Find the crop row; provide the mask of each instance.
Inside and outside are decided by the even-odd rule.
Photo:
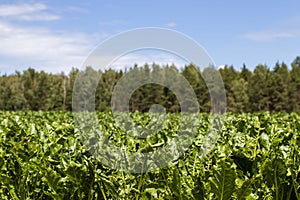
[[[97,126],[78,126],[79,122],[74,120],[72,113],[68,112],[0,112],[0,199],[223,199],[300,199],[300,117],[296,114],[271,114],[267,113],[249,114],[227,114],[222,128],[215,144],[209,148],[208,154],[204,155],[207,134],[211,124],[209,114],[199,114],[191,116],[182,116],[178,114],[167,114],[163,116],[146,113],[134,113],[130,115],[134,123],[129,124],[121,118],[110,113],[97,113]],[[164,165],[160,162],[173,155],[167,153],[152,157],[145,163],[143,159],[133,161],[129,159],[123,162],[118,162],[119,157],[103,147],[106,141],[127,152],[143,154],[159,151],[178,138],[180,142],[186,141],[186,148],[181,151],[178,158]],[[196,124],[191,123],[194,119],[198,119]],[[86,134],[96,134],[92,137]],[[148,172],[145,168],[152,168]]]

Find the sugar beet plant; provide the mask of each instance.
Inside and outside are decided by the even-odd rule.
[[[231,199],[300,199],[300,117],[296,114],[271,114],[267,113],[253,114],[228,114],[218,141],[211,151],[204,157],[200,157],[199,150],[201,150],[205,135],[209,127],[208,114],[199,114],[200,123],[197,129],[197,135],[191,145],[183,155],[168,166],[148,173],[135,174],[108,168],[99,158],[92,156],[91,147],[86,147],[81,139],[80,132],[76,127],[71,113],[67,112],[0,112],[0,199],[7,199],[220,199],[224,200]],[[141,141],[128,136],[115,124],[111,113],[98,113],[99,125],[103,132],[107,133],[115,145],[126,145],[130,151],[154,151],[163,146],[176,134],[176,128],[179,122],[179,115],[173,114],[168,114],[171,120],[154,136],[146,137]],[[131,117],[141,125],[148,124],[147,114],[135,113]]]

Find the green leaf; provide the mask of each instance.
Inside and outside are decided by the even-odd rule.
[[[252,189],[251,185],[252,187],[252,181],[249,179],[248,179],[244,181],[241,187],[237,189],[237,198],[238,200],[242,200],[249,196],[251,193]]]
[[[174,168],[173,173],[172,181],[170,185],[170,188],[175,196],[178,198],[176,199],[180,199],[182,198],[181,195],[181,181],[178,170],[177,168]]]
[[[218,200],[230,200],[234,191],[235,191],[235,173],[234,169],[231,168],[230,164],[225,162],[221,162],[220,164],[220,168],[215,168],[213,172],[213,177],[209,177],[211,188],[211,192],[214,193]]]

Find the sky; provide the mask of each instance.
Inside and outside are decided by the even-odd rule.
[[[250,1],[230,0],[226,1],[176,0],[171,1],[161,0],[142,1],[132,0],[125,1],[107,0],[67,0],[63,1],[59,0],[0,0],[0,74],[13,73],[17,70],[22,71],[29,67],[53,73],[69,72],[72,67],[80,68],[91,52],[102,42],[115,35],[132,29],[148,27],[168,28],[182,33],[193,39],[205,49],[214,61],[216,66],[233,65],[238,71],[244,63],[251,71],[259,64],[265,64],[272,68],[276,62],[284,62],[289,65],[300,53],[300,0],[287,1],[269,0],[262,1],[254,0]],[[132,54],[119,59],[119,64],[126,65],[133,62],[138,64],[147,62],[184,64],[182,60],[174,55],[161,52],[150,51],[150,54],[140,53]]]

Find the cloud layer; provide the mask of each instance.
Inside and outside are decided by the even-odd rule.
[[[272,41],[284,39],[295,38],[300,38],[300,28],[299,23],[300,25],[300,16],[295,16],[297,17],[289,18],[277,23],[275,27],[269,28],[264,29],[266,30],[256,31],[250,32],[243,35],[241,36],[244,38],[249,39],[255,41]]]
[[[0,17],[2,18],[16,20],[37,21],[49,21],[56,20],[60,19],[60,16],[53,14],[48,13],[49,8],[44,4],[38,3],[34,4],[10,4],[0,5]]]
[[[93,41],[90,35],[86,35],[81,33],[59,32],[52,31],[44,28],[30,27],[22,27],[11,24],[10,23],[0,22],[0,41],[1,45],[0,52],[0,57],[7,57],[12,59],[16,59],[21,62],[33,67],[46,67],[46,70],[52,72],[67,71],[72,67],[79,67],[82,63],[89,52],[93,47]],[[0,63],[0,67],[7,67],[5,62]],[[28,67],[27,65],[22,67]]]
[[[62,17],[51,13],[54,12],[44,4],[12,4],[8,5],[0,5],[0,42],[1,46],[0,51],[0,73],[4,71],[12,73],[9,69],[17,69],[21,70],[28,67],[32,67],[56,73],[63,71],[68,71],[73,67],[79,67],[87,56],[94,46],[95,42],[102,35],[98,34],[92,35],[84,33],[59,30],[52,30],[39,25],[35,25],[35,23],[26,24],[22,25],[19,21],[45,21],[62,19],[60,18]]]
[[[122,69],[133,67],[135,63],[139,66],[142,66],[146,63],[150,65],[154,63],[162,66],[166,65],[170,65],[169,66],[173,64],[177,67],[181,68],[188,64],[190,64],[189,63],[177,56],[173,54],[165,52],[163,52],[160,50],[156,51],[152,51],[150,52],[146,50],[141,50],[141,52],[133,52],[129,54],[127,54],[117,59],[112,63],[110,67],[117,70]]]

